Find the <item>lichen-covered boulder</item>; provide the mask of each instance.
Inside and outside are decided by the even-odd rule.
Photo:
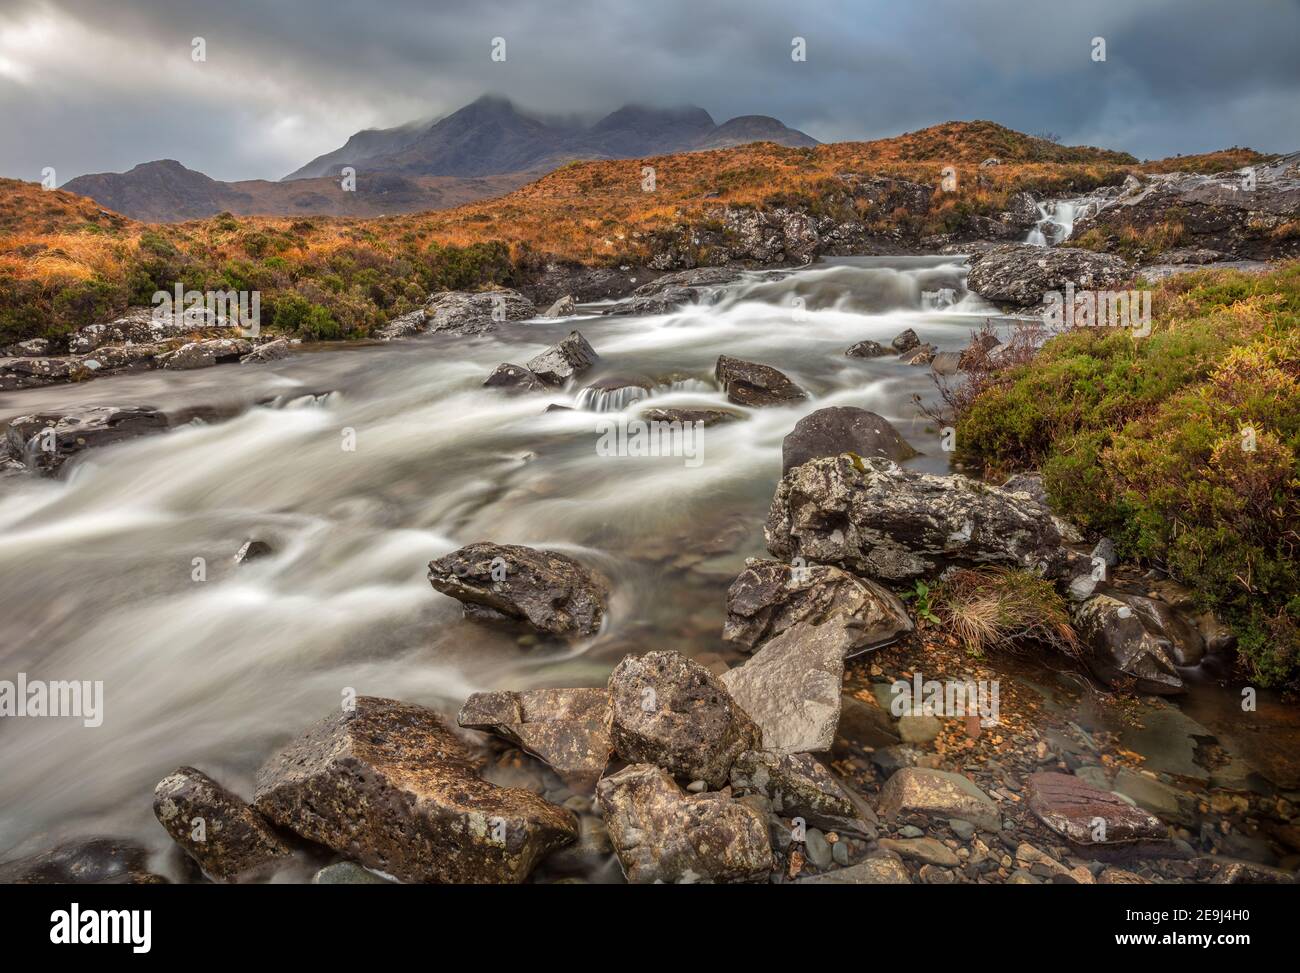
[[[362,864],[406,882],[481,883],[522,883],[542,857],[575,839],[578,825],[573,814],[523,789],[497,787],[481,779],[473,755],[432,710],[390,699],[358,696],[353,709],[317,723],[273,757],[258,771],[254,808],[269,820]]]

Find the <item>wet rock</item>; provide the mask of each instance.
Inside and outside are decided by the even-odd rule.
[[[954,352],[939,352],[934,354],[930,362],[932,370],[935,374],[944,376],[956,374],[960,369],[962,353]]]
[[[547,871],[574,872],[585,875],[603,867],[614,853],[608,830],[601,818],[585,813],[579,815],[579,835],[575,843],[552,853],[545,862]]]
[[[1170,640],[1149,627],[1145,618],[1119,597],[1109,593],[1098,593],[1089,597],[1073,610],[1073,623],[1087,648],[1086,662],[1096,675],[1112,685],[1133,680],[1139,693],[1172,694],[1184,691],[1183,681],[1176,668]]]
[[[532,301],[512,289],[499,289],[475,293],[452,291],[432,295],[423,308],[426,316],[420,326],[431,333],[442,333],[472,335],[489,333],[505,322],[523,320],[534,316],[536,309]]]
[[[869,885],[912,884],[911,878],[902,862],[896,858],[888,856],[880,856],[866,859],[858,864],[797,880],[796,884],[864,884]]]
[[[1078,852],[1095,856],[1102,851],[1128,850],[1147,851],[1153,846],[1167,844],[1166,830],[1157,818],[1125,801],[1113,793],[1098,790],[1074,775],[1054,773],[1034,773],[1028,778],[1026,787],[1028,807],[1043,824],[1066,840]]]
[[[243,544],[236,554],[234,560],[238,565],[269,556],[274,553],[273,548],[266,541],[251,539]]]
[[[707,427],[743,419],[742,415],[727,410],[700,408],[656,407],[647,409],[641,413],[641,418],[645,421],[692,423],[702,422]]]
[[[715,370],[715,377],[731,401],[744,406],[755,407],[783,404],[807,398],[806,393],[781,372],[771,366],[742,360],[723,355],[718,358]]]
[[[886,355],[891,352],[878,342],[870,340],[864,340],[853,345],[845,351],[845,355],[849,357],[866,358],[874,358]]]
[[[937,353],[937,347],[930,344],[923,344],[900,355],[899,362],[906,365],[915,366],[922,366],[932,363]]]
[[[604,770],[613,748],[610,728],[611,714],[608,692],[603,689],[540,689],[517,692],[493,692],[475,693],[468,698],[457,717],[458,724],[466,728],[494,732],[516,744],[546,763],[577,793],[590,793]]]
[[[1166,821],[1194,827],[1197,822],[1196,799],[1189,793],[1149,776],[1122,767],[1116,773],[1112,788],[1115,792],[1128,798],[1139,806]]]
[[[905,353],[920,346],[921,342],[915,331],[909,328],[902,332],[893,339],[890,344],[893,349],[900,354]]]
[[[1076,290],[1112,290],[1132,277],[1132,269],[1128,262],[1117,256],[1071,247],[1040,247],[1027,244],[1009,244],[990,249],[971,258],[967,282],[968,289],[990,301],[1017,308],[1037,307],[1045,302],[1047,293],[1053,291],[1064,292],[1067,284],[1072,284]]]
[[[928,744],[937,738],[942,730],[942,724],[938,718],[930,714],[907,712],[898,719],[898,731],[903,743],[918,745]]]
[[[0,864],[0,884],[159,884],[167,881],[147,871],[149,853],[145,848],[131,840],[100,836],[69,841],[29,856]]]
[[[759,811],[719,793],[685,794],[665,770],[646,764],[635,764],[599,782],[597,794],[610,839],[628,881],[636,884],[718,882],[764,882],[774,865],[766,820]]]
[[[559,387],[564,385],[570,380],[596,363],[599,357],[581,334],[574,330],[561,341],[536,356],[528,362],[526,367],[547,385]]]
[[[239,362],[242,357],[250,354],[255,348],[250,341],[239,338],[217,338],[186,343],[175,351],[158,356],[162,368],[173,370],[189,370]]]
[[[482,542],[468,545],[429,563],[429,582],[437,590],[464,603],[466,617],[485,621],[524,625],[534,631],[559,638],[572,639],[594,635],[601,626],[609,595],[608,582],[600,575],[567,555],[515,545],[500,545]]]
[[[857,407],[828,407],[816,411],[799,420],[792,431],[784,438],[782,450],[782,474],[810,460],[850,452],[863,457],[878,456],[900,462],[918,454],[901,436],[889,421],[876,414]]]
[[[763,741],[753,720],[733,699],[721,681],[706,668],[674,652],[655,651],[641,656],[626,656],[613,671],[607,684],[612,708],[612,740],[619,757],[630,763],[650,763],[666,768],[687,781],[704,780],[713,789],[726,785],[732,764],[742,752],[762,748]]]
[[[630,297],[617,303],[605,310],[604,314],[649,315],[666,313],[685,305],[706,302],[714,289],[723,284],[729,283],[740,276],[741,270],[733,266],[699,267],[666,274],[636,288]]]
[[[956,867],[959,863],[958,857],[948,848],[939,841],[928,836],[905,839],[880,838],[878,844],[880,848],[897,854],[904,859],[942,867]]]
[[[727,599],[727,618],[721,637],[747,651],[801,623],[819,624],[835,619],[851,631],[850,654],[878,645],[914,628],[903,602],[882,586],[829,565],[811,565],[796,569],[781,560],[747,559],[745,569],[730,586]]]
[[[959,818],[972,823],[978,828],[996,833],[1001,830],[1001,815],[996,805],[979,787],[960,774],[933,769],[906,767],[896,771],[886,782],[879,797],[879,810],[885,817],[894,818],[903,812],[917,813],[938,819]]]
[[[871,825],[861,818],[858,805],[830,771],[808,753],[783,754],[766,751],[748,751],[739,756],[731,769],[730,782],[735,794],[759,794],[769,801],[774,812],[786,818],[802,818],[810,825],[828,830],[866,833]]]
[[[570,316],[576,313],[577,309],[577,303],[571,295],[565,295],[554,302],[541,316],[545,318],[554,318]]]
[[[323,868],[316,872],[312,879],[312,884],[366,885],[373,884],[395,884],[391,881],[353,862],[339,862]]]
[[[163,779],[155,788],[153,807],[155,817],[171,837],[200,867],[207,876],[219,881],[232,881],[290,856],[290,850],[262,817],[240,798],[201,772],[191,767],[182,767]]]
[[[1062,527],[1048,510],[1024,494],[1009,493],[960,475],[934,475],[905,470],[887,459],[843,456],[814,460],[791,470],[782,478],[772,503],[765,531],[769,551],[780,559],[836,564],[870,578],[900,580],[932,575],[945,564],[999,564],[1056,575],[1069,558],[1062,549]]]
[[[60,413],[40,413],[16,417],[11,420],[6,435],[11,451],[31,470],[48,474],[55,473],[65,462],[85,449],[109,445],[151,433],[163,431],[168,427],[167,416],[152,407],[89,407]]]
[[[528,369],[518,365],[507,363],[503,363],[497,367],[489,377],[482,383],[486,387],[495,387],[504,388],[515,391],[543,391],[548,387],[541,379]]]
[[[841,697],[841,713],[836,732],[836,753],[846,749],[842,744],[850,743],[879,752],[884,748],[895,746],[900,742],[895,722],[890,714],[878,705],[846,694]]]
[[[735,701],[762,729],[763,749],[784,754],[830,750],[839,720],[844,657],[853,645],[854,633],[836,620],[817,625],[806,622],[792,626],[764,644],[746,663],[723,674],[721,680]]]
[[[284,359],[290,355],[292,346],[288,339],[280,338],[256,346],[252,351],[241,358],[241,364],[249,364],[264,363]]]
[[[546,853],[575,839],[578,824],[571,813],[523,790],[499,788],[480,779],[472,754],[432,710],[390,699],[357,697],[354,709],[316,723],[258,770],[254,808],[275,823],[403,882],[522,882]]]

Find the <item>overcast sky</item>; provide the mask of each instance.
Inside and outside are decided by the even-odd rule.
[[[170,157],[219,179],[277,178],[344,142],[353,131],[446,114],[486,92],[505,94],[526,109],[548,113],[602,113],[625,103],[702,105],[720,122],[737,114],[769,114],[824,141],[883,137],[952,119],[987,118],[1029,133],[1053,130],[1068,143],[1117,147],[1145,159],[1244,144],[1268,152],[1300,149],[1300,0],[855,0],[345,0],[0,0],[0,175],[39,180],[43,166],[54,166],[59,184],[82,173],[125,170],[140,162]],[[791,40],[806,38],[807,61],[792,61]],[[1092,60],[1093,37],[1106,39],[1106,61]],[[191,58],[194,37],[206,41],[206,62]],[[490,58],[495,37],[505,38],[505,61]]]

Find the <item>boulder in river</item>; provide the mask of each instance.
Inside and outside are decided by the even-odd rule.
[[[921,345],[921,341],[914,330],[909,328],[897,335],[891,342],[891,347],[897,352],[901,354],[905,353]]]
[[[456,720],[461,727],[496,733],[526,750],[548,765],[577,793],[590,793],[604,770],[613,749],[611,734],[611,712],[608,692],[604,688],[544,689],[475,693],[467,699]]]
[[[784,404],[805,399],[807,394],[780,371],[770,366],[743,360],[724,355],[718,358],[715,370],[715,377],[731,401],[741,405],[753,407]]]
[[[559,387],[564,385],[572,378],[591,367],[598,361],[599,357],[579,331],[572,331],[563,340],[540,353],[528,362],[526,367],[547,385]]]
[[[1183,681],[1176,668],[1173,645],[1170,639],[1154,625],[1152,617],[1141,613],[1114,592],[1100,592],[1092,595],[1075,608],[1073,622],[1087,648],[1086,661],[1097,676],[1111,685],[1133,679],[1138,692],[1157,694],[1174,694],[1184,691]]]
[[[570,316],[576,313],[577,309],[577,304],[574,298],[570,295],[565,295],[554,302],[541,316],[545,318],[554,318]]]
[[[155,788],[153,810],[159,822],[172,838],[200,867],[206,875],[219,881],[229,881],[252,873],[290,855],[290,850],[264,819],[245,802],[202,772],[190,767],[182,767],[163,779]]]
[[[85,449],[112,444],[169,428],[168,419],[161,411],[150,407],[89,407],[60,413],[39,413],[17,417],[11,420],[6,435],[13,454],[22,460],[31,470],[44,473],[54,473],[69,459]]]
[[[1102,851],[1153,851],[1153,845],[1168,844],[1167,830],[1158,818],[1110,792],[1099,790],[1078,777],[1068,774],[1040,772],[1030,775],[1027,781],[1027,807],[1042,823],[1066,840],[1078,852],[1085,852],[1095,857]]]
[[[916,451],[901,437],[889,421],[871,411],[851,406],[840,406],[820,409],[800,419],[782,442],[782,474],[812,459],[849,452],[864,456],[881,456],[899,462],[917,455]]]
[[[805,622],[794,625],[766,643],[745,663],[724,673],[720,678],[732,698],[762,729],[763,749],[780,754],[831,750],[839,720],[844,660],[853,643],[853,633],[837,619],[818,625]]]
[[[516,291],[509,289],[497,289],[480,292],[449,291],[432,295],[423,307],[426,317],[419,325],[431,333],[445,333],[463,335],[485,334],[494,330],[502,323],[532,318],[536,311],[533,302]]]
[[[844,354],[848,357],[867,358],[881,357],[890,353],[888,349],[876,341],[868,340],[863,340],[849,347]]]
[[[891,819],[904,812],[919,813],[938,820],[957,818],[971,823],[984,830],[996,833],[1001,830],[1001,815],[995,803],[969,779],[957,773],[916,767],[905,767],[894,772],[886,782],[880,794],[879,809],[884,816]]]
[[[901,354],[898,361],[902,364],[916,366],[931,364],[938,352],[937,346],[926,343],[917,346]]]
[[[712,789],[726,785],[732,763],[740,753],[763,747],[759,728],[709,669],[675,652],[655,651],[639,656],[626,656],[615,668],[607,681],[612,710],[613,743],[618,756],[629,763],[653,763],[689,781],[702,780]]]
[[[114,884],[167,884],[167,879],[147,871],[149,851],[134,841],[105,836],[69,840],[53,847],[22,858],[0,863],[0,885],[52,884],[69,885]]]
[[[829,565],[809,565],[796,568],[782,561],[751,558],[728,590],[727,617],[721,637],[749,652],[797,624],[837,620],[851,633],[850,654],[887,641],[915,627],[905,607],[895,595],[874,582]]]
[[[780,559],[840,565],[856,573],[877,579],[898,580],[929,576],[946,563],[999,564],[1056,575],[1068,557],[1062,549],[1063,528],[1047,509],[1025,494],[1010,493],[960,475],[935,475],[906,470],[886,459],[845,455],[814,460],[790,470],[781,480],[771,506],[765,531],[770,552]]]
[[[968,289],[986,299],[1009,307],[1028,308],[1042,305],[1051,291],[1064,292],[1068,283],[1077,290],[1112,289],[1132,278],[1132,269],[1128,262],[1117,256],[1079,248],[1061,247],[1041,247],[1028,244],[1008,244],[990,249],[972,257],[967,280]]]
[[[315,724],[258,770],[254,808],[271,821],[371,868],[407,882],[478,883],[517,883],[525,880],[539,860],[577,836],[577,821],[569,811],[551,804],[527,790],[497,787],[479,778],[475,757],[432,710],[395,700],[361,696],[353,708]]]
[[[257,364],[280,360],[289,356],[293,347],[287,338],[278,338],[258,345],[250,352],[240,359],[241,364]]]
[[[766,881],[774,863],[767,822],[760,812],[721,793],[686,794],[665,770],[640,762],[600,781],[596,793],[611,841],[628,881],[635,884],[672,883],[725,883]]]
[[[516,545],[502,545],[480,542],[463,547],[429,563],[429,581],[435,589],[462,602],[466,616],[483,621],[522,624],[536,632],[563,639],[577,639],[595,634],[601,626],[609,595],[609,584],[601,575],[564,554]]]
[[[692,423],[701,422],[707,427],[741,419],[743,416],[738,413],[722,409],[679,407],[655,407],[646,409],[640,416],[644,421]]]
[[[503,363],[496,368],[483,384],[486,387],[504,388],[513,391],[541,391],[547,388],[546,384],[536,375],[525,367],[509,363]]]

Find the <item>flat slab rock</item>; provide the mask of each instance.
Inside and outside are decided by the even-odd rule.
[[[899,462],[918,454],[901,436],[888,420],[870,411],[856,407],[842,406],[819,409],[801,419],[784,439],[782,449],[782,474],[812,459],[850,452],[863,456],[880,456]]]
[[[172,838],[200,867],[207,876],[226,882],[251,873],[291,854],[290,850],[269,825],[251,806],[202,772],[190,767],[182,767],[158,782],[154,794],[154,815]]]
[[[167,429],[170,422],[164,413],[154,408],[142,407],[91,407],[63,412],[39,413],[17,417],[11,420],[6,435],[11,452],[34,472],[53,474],[68,460],[85,449],[103,446]]]
[[[996,805],[978,786],[960,774],[934,769],[906,767],[896,771],[886,782],[881,792],[878,804],[881,815],[892,818],[903,812],[921,813],[935,818],[958,818],[969,822],[984,830],[996,833],[1001,830],[1001,815]]]
[[[1118,256],[1073,247],[1040,247],[1027,244],[1009,244],[992,248],[971,258],[967,282],[968,289],[988,300],[1019,308],[1035,307],[1044,303],[1048,292],[1065,290],[1068,283],[1078,290],[1112,289],[1132,278],[1132,266]]]
[[[1167,830],[1157,817],[1128,803],[1113,793],[1096,788],[1074,775],[1054,773],[1034,773],[1028,779],[1026,788],[1029,808],[1042,823],[1068,841],[1078,850],[1095,851],[1099,849],[1167,842]]]
[[[844,660],[853,643],[853,635],[844,625],[831,621],[821,625],[801,622],[769,641],[743,665],[723,673],[720,680],[735,701],[761,727],[764,750],[785,754],[831,750],[839,721]]]
[[[906,868],[900,860],[892,856],[880,855],[854,865],[797,880],[795,884],[864,884],[869,885],[912,884],[911,878]]]
[[[468,698],[457,717],[458,724],[463,727],[497,733],[536,756],[554,770],[577,793],[591,793],[604,770],[613,750],[609,694],[604,688],[579,688],[474,693]]]
[[[890,640],[915,627],[901,600],[879,584],[830,565],[807,565],[797,569],[782,560],[751,558],[727,591],[727,617],[722,634],[723,639],[749,652],[795,625],[806,622],[819,624],[834,618],[851,632],[850,654]]]
[[[577,838],[576,817],[527,790],[497,787],[479,778],[472,753],[432,710],[390,699],[358,696],[354,709],[318,722],[272,758],[258,771],[254,808],[268,819],[363,865],[406,882],[477,883],[522,883],[542,857]]]
[[[637,884],[664,883],[726,883],[766,881],[774,865],[766,818],[760,812],[721,793],[686,794],[665,770],[648,764],[635,764],[599,782],[597,792],[600,808],[613,846],[628,881]]]
[[[715,369],[715,377],[730,401],[746,406],[755,407],[783,404],[806,399],[807,393],[776,368],[723,355],[718,358]]]
[[[607,579],[565,554],[517,545],[503,545],[481,542],[468,545],[429,563],[429,581],[434,589],[462,602],[467,617],[479,620],[523,625],[536,632],[563,639],[575,639],[593,635],[600,629],[609,595]]]
[[[769,551],[779,559],[839,565],[861,575],[884,580],[903,580],[932,575],[946,563],[999,564],[1055,575],[1064,570],[1069,555],[1062,548],[1066,530],[1047,509],[1025,493],[1010,493],[960,475],[935,475],[906,470],[886,459],[844,455],[813,460],[784,474],[771,505],[765,530]]]
[[[674,652],[659,651],[624,658],[609,676],[608,688],[612,711],[612,730],[615,752],[628,763],[648,763],[665,768],[688,781],[703,780],[714,789],[726,785],[732,764],[741,753],[763,747],[760,731],[748,714],[737,705],[721,681],[707,668]]]

